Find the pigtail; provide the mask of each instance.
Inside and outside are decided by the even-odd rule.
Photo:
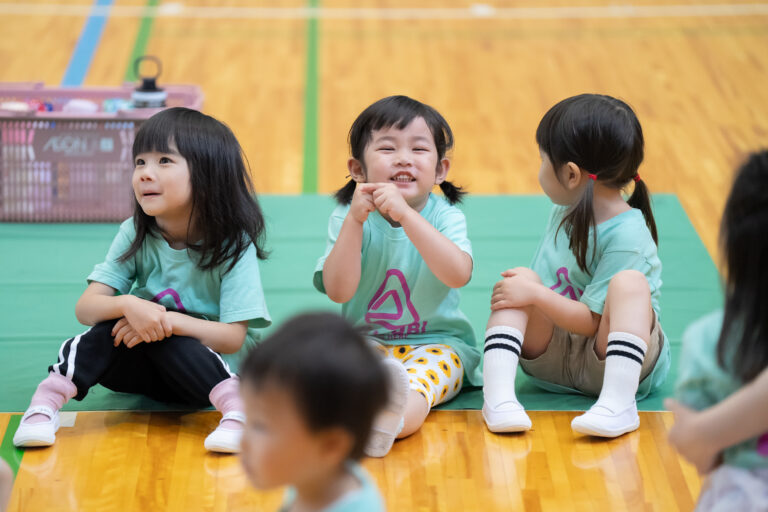
[[[443,181],[439,186],[444,195],[450,204],[453,205],[462,202],[463,198],[467,193],[463,187],[457,186],[449,181]]]
[[[593,250],[589,260],[594,259],[596,248],[596,236],[593,200],[594,180],[590,178],[579,201],[567,211],[558,227],[558,232],[563,226],[569,239],[569,247],[576,258],[579,268],[588,273],[587,256],[590,234],[590,229],[592,230]]]
[[[658,246],[658,240],[657,229],[651,206],[650,194],[648,188],[642,180],[638,176],[633,193],[627,201],[630,207],[640,209],[645,219],[648,228],[656,245]]]
[[[335,192],[333,196],[338,203],[342,205],[349,205],[351,202],[356,188],[356,184],[355,180],[350,179],[344,186]]]

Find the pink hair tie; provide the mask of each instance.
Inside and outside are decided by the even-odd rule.
[[[597,176],[594,174],[588,174],[588,177],[594,181],[598,180],[597,179]]]
[[[633,178],[633,180],[636,182],[640,182],[641,180],[641,178],[638,172]]]

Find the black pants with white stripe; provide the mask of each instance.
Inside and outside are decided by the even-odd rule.
[[[77,388],[76,400],[82,400],[93,385],[99,384],[114,391],[141,394],[160,401],[180,403],[198,407],[210,406],[209,393],[218,383],[233,376],[219,355],[194,338],[175,335],[157,342],[141,343],[129,349],[122,343],[116,348],[111,331],[117,320],[98,323],[86,332],[64,342],[60,350],[58,362],[48,368],[49,372],[56,372],[71,379]]]

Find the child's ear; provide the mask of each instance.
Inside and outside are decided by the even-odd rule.
[[[351,433],[344,429],[339,427],[333,427],[323,431],[319,434],[321,446],[320,444],[322,454],[333,464],[341,463],[348,458],[353,446],[353,437]]]
[[[450,168],[450,160],[447,158],[443,158],[438,164],[436,169],[435,184],[439,185],[445,181],[447,177],[448,172]]]
[[[568,161],[563,167],[562,174],[563,172],[562,182],[567,190],[573,190],[577,188],[582,184],[584,179],[589,179],[586,173],[575,163]]]
[[[347,163],[348,169],[350,176],[355,182],[360,183],[366,183],[366,177],[364,172],[363,167],[360,161],[354,158],[349,158]]]

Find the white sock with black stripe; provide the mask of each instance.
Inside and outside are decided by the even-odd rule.
[[[609,333],[605,363],[605,370],[603,384],[599,397],[594,407],[602,407],[614,414],[622,412],[633,404],[639,384],[640,375],[647,348],[646,342],[638,336],[629,333],[616,331]]]
[[[485,334],[485,343],[483,365],[483,389],[484,399],[487,405],[494,409],[498,409],[508,403],[521,407],[515,395],[515,377],[523,341],[523,335],[517,328],[505,326],[495,326],[488,329]]]

